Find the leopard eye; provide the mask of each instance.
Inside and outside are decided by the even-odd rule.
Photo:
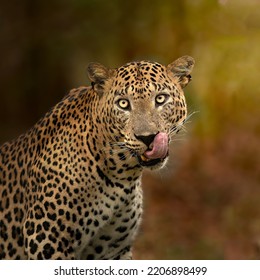
[[[161,105],[165,103],[167,101],[168,97],[168,95],[164,94],[160,94],[156,96],[155,101],[157,105]]]
[[[129,100],[125,99],[119,99],[117,102],[118,105],[121,109],[128,110],[130,109],[130,104]]]

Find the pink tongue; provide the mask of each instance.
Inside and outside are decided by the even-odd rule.
[[[165,133],[164,133],[161,132],[156,135],[152,144],[151,143],[152,149],[153,150],[149,150],[144,153],[145,157],[149,159],[156,159],[161,158],[161,159],[165,158],[168,152],[168,135]]]

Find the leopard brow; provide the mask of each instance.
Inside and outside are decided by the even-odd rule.
[[[117,96],[123,96],[127,95],[129,87],[127,87],[122,90],[121,91],[117,90],[114,92],[114,95]]]

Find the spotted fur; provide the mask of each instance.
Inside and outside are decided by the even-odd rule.
[[[97,63],[91,63],[88,67],[88,73],[92,86],[74,89],[27,132],[11,142],[7,142],[0,147],[0,259],[131,259],[131,247],[140,223],[142,214],[142,191],[140,181],[141,175],[144,168],[154,169],[163,167],[168,158],[146,160],[141,156],[148,150],[157,132],[167,133],[169,140],[180,130],[187,116],[186,104],[183,89],[189,81],[194,62],[191,57],[185,56],[180,58],[167,66],[145,61],[129,63],[117,69],[108,69]]]

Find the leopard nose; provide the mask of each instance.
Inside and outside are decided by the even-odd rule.
[[[154,140],[155,137],[158,133],[154,134],[146,135],[137,135],[135,134],[136,139],[140,140],[142,142],[149,148],[149,147]]]

